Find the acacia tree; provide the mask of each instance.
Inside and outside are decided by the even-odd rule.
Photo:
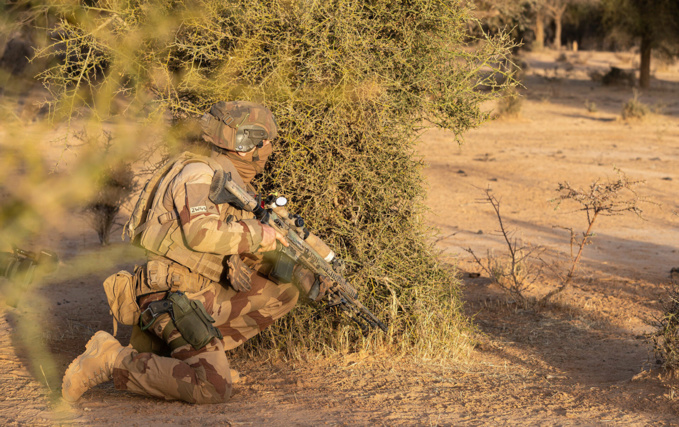
[[[658,49],[667,54],[675,56],[679,53],[679,3],[675,0],[603,0],[604,10],[604,19],[608,27],[616,33],[626,35],[640,42],[639,84],[641,88],[649,88],[650,82],[651,54],[654,49]]]
[[[480,104],[499,95],[514,81],[503,68],[514,45],[503,32],[494,37],[471,38],[466,30],[472,17],[465,3],[445,0],[308,1],[296,0],[187,0],[178,2],[96,0],[54,7],[62,16],[54,48],[65,59],[41,75],[54,97],[53,110],[65,117],[81,114],[108,120],[112,117],[196,119],[215,101],[241,99],[265,103],[275,113],[281,129],[270,168],[259,185],[262,191],[275,190],[290,197],[290,208],[304,216],[313,229],[330,243],[347,262],[347,277],[362,291],[367,305],[391,325],[388,344],[438,357],[457,352],[466,339],[455,277],[436,261],[422,216],[424,190],[419,161],[412,156],[417,130],[426,122],[455,131],[456,136],[488,119]],[[303,306],[264,335],[275,347],[301,341],[320,349],[362,339],[353,326],[331,328]],[[283,339],[275,334],[294,334]]]

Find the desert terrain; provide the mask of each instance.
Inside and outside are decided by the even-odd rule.
[[[62,276],[78,277],[46,286],[13,307],[0,303],[0,424],[7,425],[433,425],[679,425],[679,382],[660,373],[646,335],[654,330],[648,322],[658,316],[671,288],[670,270],[679,265],[679,65],[657,64],[651,89],[640,93],[638,98],[652,110],[642,121],[621,120],[622,105],[634,96],[631,86],[604,86],[589,77],[593,71],[607,72],[610,66],[631,70],[637,57],[630,53],[546,52],[523,55],[526,64],[520,114],[498,118],[465,135],[462,146],[446,131],[432,129],[421,133],[416,154],[422,158],[428,184],[426,221],[440,230],[436,241],[443,261],[460,270],[466,311],[478,329],[477,345],[466,360],[444,362],[362,353],[298,360],[232,358],[232,365],[244,377],[230,402],[219,405],[198,406],[139,397],[116,391],[110,382],[87,392],[75,406],[61,402],[59,384],[55,382],[97,329],[112,330],[101,282],[107,274],[76,275],[77,266],[61,263]],[[545,308],[525,306],[503,292],[471,258],[468,247],[481,257],[500,256],[507,251],[492,207],[483,199],[486,188],[500,201],[503,220],[514,237],[544,248],[540,275],[528,293],[540,297],[558,285],[558,274],[567,271],[570,253],[569,227],[582,234],[588,223],[576,204],[554,204],[558,182],[584,187],[597,179],[616,179],[616,167],[632,179],[645,181],[635,189],[642,200],[643,217],[630,214],[600,218],[570,287]],[[69,230],[59,230],[41,246],[56,250],[63,260],[90,251],[105,264],[107,253],[95,253],[99,241],[82,216],[74,212]],[[51,357],[39,358],[25,346],[27,336],[44,346]],[[141,251],[129,250],[123,269],[142,261]],[[40,319],[40,325],[24,326],[22,319]],[[124,250],[125,244],[115,242],[110,251]],[[127,331],[118,334],[124,343]]]

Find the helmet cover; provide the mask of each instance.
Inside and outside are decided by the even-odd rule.
[[[203,138],[218,147],[231,151],[248,152],[256,147],[261,148],[264,140],[274,140],[277,135],[277,124],[274,116],[268,108],[260,104],[243,101],[222,101],[213,105],[208,113],[201,118],[201,125],[203,132]]]

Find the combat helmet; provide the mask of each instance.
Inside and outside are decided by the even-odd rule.
[[[200,121],[204,139],[216,146],[230,151],[247,152],[256,147],[261,148],[264,140],[274,140],[277,135],[277,124],[274,116],[268,108],[260,104],[243,101],[220,101],[212,106],[210,111],[203,116]]]

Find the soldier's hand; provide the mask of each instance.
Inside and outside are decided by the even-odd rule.
[[[276,242],[280,242],[284,246],[289,246],[287,239],[280,233],[271,227],[265,224],[262,224],[263,233],[261,245],[257,252],[267,252],[272,251],[276,249]]]
[[[232,288],[238,292],[247,292],[251,290],[251,283],[253,271],[243,262],[239,255],[233,255],[228,257],[227,264],[229,268],[229,282]]]
[[[324,276],[318,276],[309,270],[300,265],[296,265],[293,271],[293,282],[304,290],[309,298],[313,300],[318,301],[322,299],[333,284],[332,281]]]
[[[333,284],[332,280],[331,280],[324,276],[318,276],[315,281],[310,290],[308,294],[309,298],[319,301],[323,298],[330,289]]]

